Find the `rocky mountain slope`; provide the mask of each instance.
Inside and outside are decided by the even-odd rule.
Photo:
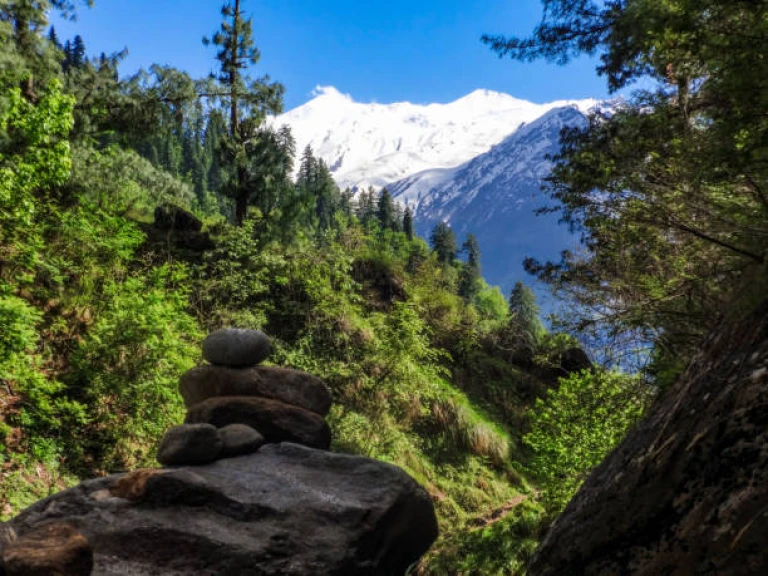
[[[521,127],[487,152],[455,168],[447,170],[428,170],[399,181],[389,186],[395,198],[414,207],[418,233],[426,238],[437,221],[449,222],[460,241],[469,233],[474,233],[480,242],[484,275],[489,282],[509,289],[516,280],[528,280],[521,264],[524,257],[530,256],[542,259],[556,257],[558,253],[574,244],[574,238],[559,224],[557,215],[536,215],[535,211],[548,203],[541,190],[542,182],[552,168],[548,156],[558,152],[560,131],[564,128],[584,124],[585,116],[577,105],[553,108],[536,120]]]

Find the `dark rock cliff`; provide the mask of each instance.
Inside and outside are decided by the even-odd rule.
[[[727,322],[708,339],[684,375],[657,403],[646,420],[594,471],[546,536],[532,562],[530,575],[649,574],[745,575],[768,574],[768,397],[768,302],[747,318]]]

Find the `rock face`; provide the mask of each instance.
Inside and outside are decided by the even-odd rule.
[[[361,457],[329,453],[291,444],[272,444],[251,455],[218,461],[204,466],[135,473],[89,481],[33,505],[9,523],[22,542],[51,521],[74,525],[93,550],[94,575],[136,575],[210,576],[222,574],[255,575],[400,575],[427,550],[437,535],[436,519],[429,495],[413,479],[394,466]]]
[[[207,336],[203,343],[203,355],[206,360],[216,365],[238,368],[254,366],[262,362],[271,353],[271,340],[262,332],[257,330],[237,329],[230,328],[216,331]]]
[[[277,401],[258,397],[218,397],[209,399],[190,408],[185,419],[188,424],[203,423],[211,424],[219,428],[233,424],[244,424],[259,431],[269,443],[286,441],[295,442],[315,448],[329,449],[331,440],[331,432],[325,420],[315,413]]]
[[[710,337],[684,375],[653,408],[648,418],[594,471],[546,536],[533,560],[529,573],[535,576],[570,574],[599,575],[640,574],[745,575],[768,574],[766,539],[768,532],[768,302],[747,319],[724,323],[722,328]]]
[[[303,408],[324,416],[328,413],[331,405],[331,396],[323,381],[308,373],[285,368],[259,366],[250,368],[235,369],[222,366],[204,365],[189,370],[181,377],[180,392],[188,408],[212,397],[225,396],[259,396],[277,400]]]

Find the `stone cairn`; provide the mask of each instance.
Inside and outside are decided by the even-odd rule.
[[[285,368],[259,366],[273,350],[269,338],[259,330],[223,329],[210,334],[203,342],[203,357],[210,363],[191,369],[180,378],[180,391],[188,411],[184,424],[171,428],[165,435],[158,449],[157,460],[165,466],[202,465],[221,459],[255,452],[265,443],[291,442],[325,450],[330,447],[331,432],[324,418],[331,406],[330,393],[322,380],[307,373]]]

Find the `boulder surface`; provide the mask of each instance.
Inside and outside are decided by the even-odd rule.
[[[292,444],[274,444],[263,447],[259,452],[198,467],[166,469],[147,474],[143,471],[89,481],[44,500],[27,509],[9,523],[21,540],[51,521],[72,524],[86,537],[93,551],[94,575],[135,575],[209,576],[221,574],[256,575],[400,575],[426,551],[438,535],[434,508],[426,491],[398,467],[362,457],[330,453]],[[138,484],[132,499],[119,497],[134,478]],[[121,490],[113,490],[119,481]]]
[[[317,414],[279,401],[255,397],[216,397],[207,400],[192,407],[187,413],[186,422],[190,424],[199,423],[208,423],[220,428],[233,424],[244,424],[258,430],[268,442],[273,443],[286,441],[298,443],[315,448],[329,449],[331,441],[331,431],[325,420]]]
[[[640,574],[701,575],[739,575],[768,574],[766,539],[768,532],[768,302],[748,318],[723,322],[721,329],[711,335],[684,375],[658,401],[645,421],[593,472],[548,533],[537,552],[528,573],[535,576],[569,574],[598,575]]]
[[[258,396],[277,400],[303,408],[324,416],[330,411],[332,399],[327,387],[321,379],[308,373],[286,368],[256,366],[258,367],[236,369],[223,366],[205,365],[188,370],[180,379],[180,392],[188,408],[212,397],[225,396]]]

